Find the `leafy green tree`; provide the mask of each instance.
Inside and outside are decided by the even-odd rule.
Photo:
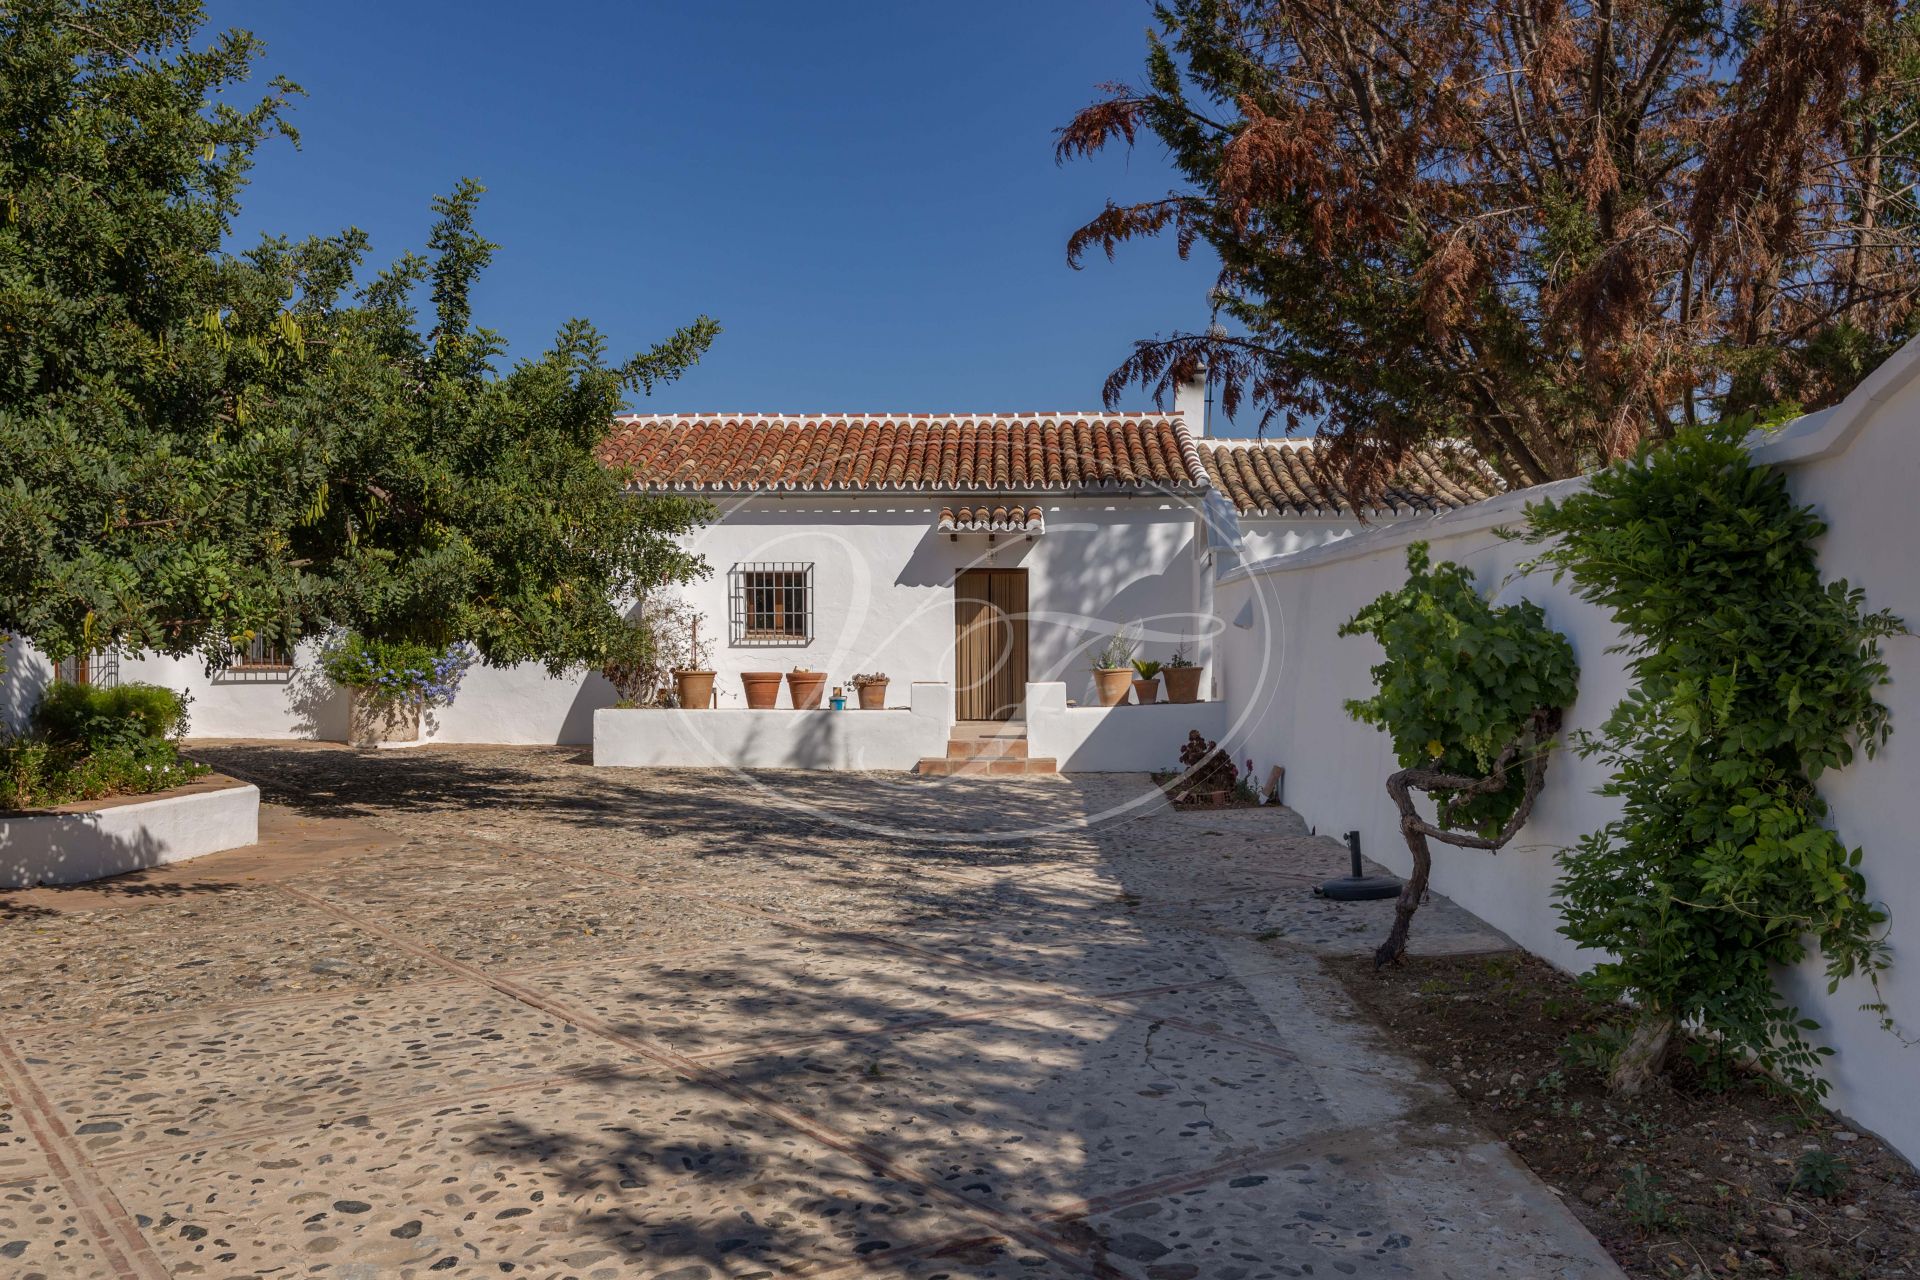
[[[263,49],[243,30],[201,40],[205,14],[194,0],[20,0],[0,7],[0,632],[20,635],[54,658],[111,645],[222,660],[255,635],[283,644],[337,625],[400,642],[471,641],[489,664],[537,659],[555,670],[598,660],[621,623],[615,600],[703,570],[674,540],[709,515],[698,501],[635,498],[595,454],[625,396],[679,376],[719,331],[703,317],[650,351],[616,362],[588,322],[568,322],[548,352],[502,370],[503,341],[472,318],[472,290],[495,250],[473,226],[480,186],[466,181],[438,200],[429,249],[368,277],[366,236],[355,230],[297,243],[270,237],[243,254],[225,247],[256,149],[275,135],[294,135],[285,116],[298,87],[277,78],[252,105],[233,105]],[[423,291],[432,309],[423,325],[412,300]]]
[[[1887,917],[1868,895],[1861,859],[1827,824],[1830,811],[1815,786],[1823,774],[1881,746],[1892,726],[1877,693],[1890,677],[1878,643],[1902,627],[1889,612],[1867,612],[1863,592],[1842,581],[1822,583],[1813,546],[1825,527],[1809,507],[1795,504],[1779,471],[1751,462],[1739,424],[1684,431],[1671,443],[1600,472],[1579,494],[1530,506],[1527,540],[1545,546],[1538,561],[1570,577],[1581,597],[1609,610],[1624,632],[1632,688],[1597,733],[1580,735],[1575,746],[1614,771],[1600,793],[1621,798],[1622,815],[1562,854],[1559,893],[1568,938],[1608,955],[1589,980],[1604,995],[1631,1000],[1641,1021],[1612,1069],[1615,1088],[1634,1093],[1663,1066],[1676,1026],[1696,1023],[1710,1033],[1696,1048],[1722,1064],[1748,1054],[1795,1086],[1825,1092],[1813,1069],[1828,1049],[1810,1046],[1804,1034],[1816,1026],[1781,999],[1772,982],[1775,967],[1798,963],[1816,943],[1833,988],[1850,975],[1873,977],[1888,963],[1879,930]]]
[[[1376,964],[1395,963],[1403,956],[1412,917],[1426,892],[1431,866],[1430,840],[1495,852],[1523,826],[1541,787],[1563,710],[1577,693],[1578,668],[1571,646],[1531,600],[1495,607],[1478,593],[1469,570],[1452,562],[1431,563],[1427,543],[1415,542],[1408,549],[1406,583],[1378,597],[1341,627],[1341,636],[1370,635],[1382,646],[1383,660],[1372,668],[1375,695],[1345,703],[1351,717],[1390,732],[1400,769],[1386,781],[1414,862],[1389,937],[1376,952]],[[1414,805],[1413,790],[1431,793],[1437,803],[1437,821],[1427,822]]]

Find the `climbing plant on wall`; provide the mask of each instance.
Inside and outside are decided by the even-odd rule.
[[[1371,669],[1377,692],[1370,698],[1347,701],[1349,715],[1390,732],[1401,769],[1386,781],[1414,861],[1388,938],[1375,954],[1382,965],[1401,959],[1413,916],[1427,888],[1431,865],[1430,840],[1491,851],[1504,846],[1523,825],[1538,794],[1565,705],[1572,701],[1577,685],[1577,665],[1567,639],[1548,625],[1540,607],[1528,601],[1495,607],[1477,593],[1470,570],[1451,562],[1431,563],[1427,543],[1414,543],[1407,552],[1408,577],[1403,587],[1376,598],[1341,628],[1340,635],[1371,634],[1384,650],[1384,660]],[[1414,804],[1415,789],[1434,795],[1438,822],[1426,821]]]
[[[1526,540],[1544,547],[1536,562],[1570,578],[1581,596],[1610,610],[1624,632],[1633,688],[1597,732],[1577,736],[1577,749],[1614,770],[1602,793],[1623,800],[1622,815],[1562,854],[1559,893],[1568,938],[1611,955],[1589,979],[1602,994],[1629,998],[1641,1011],[1640,1023],[1612,1068],[1615,1089],[1633,1093],[1662,1068],[1677,1024],[1697,1024],[1708,1033],[1693,1051],[1717,1068],[1748,1054],[1785,1081],[1818,1096],[1826,1087],[1812,1072],[1827,1050],[1803,1035],[1817,1027],[1779,997],[1770,970],[1802,960],[1810,938],[1821,953],[1832,990],[1849,975],[1874,976],[1887,962],[1878,931],[1886,916],[1869,898],[1860,858],[1827,824],[1829,809],[1814,787],[1822,774],[1885,742],[1891,723],[1876,691],[1889,680],[1878,642],[1903,627],[1889,612],[1868,612],[1860,589],[1820,580],[1813,544],[1826,527],[1809,507],[1794,503],[1779,471],[1750,462],[1740,424],[1682,432],[1672,443],[1596,474],[1586,491],[1530,506]]]

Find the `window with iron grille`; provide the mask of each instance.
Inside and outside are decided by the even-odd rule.
[[[729,572],[731,639],[734,645],[761,646],[805,646],[813,639],[812,566],[811,562],[739,563]]]
[[[60,681],[105,688],[116,687],[119,683],[118,649],[104,649],[67,658],[58,665],[56,676]]]
[[[289,670],[293,665],[289,656],[280,647],[261,636],[256,636],[241,648],[233,664],[235,669],[266,670]]]

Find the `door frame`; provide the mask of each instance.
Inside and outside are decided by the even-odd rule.
[[[992,568],[958,569],[954,579],[954,670],[955,720],[971,722],[1000,722],[1024,718],[1030,651],[1027,616],[1030,605],[1028,570],[1021,568]],[[981,610],[1000,612],[1008,620],[1004,626],[980,619]],[[968,591],[968,585],[977,585],[977,592]]]

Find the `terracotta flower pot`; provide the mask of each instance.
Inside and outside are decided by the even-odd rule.
[[[821,705],[822,695],[827,679],[825,672],[817,672],[794,670],[786,675],[791,705],[796,709],[818,709]]]
[[[857,690],[860,709],[871,710],[884,709],[888,682],[884,680],[860,685]]]
[[[1101,706],[1110,707],[1118,705],[1125,701],[1132,684],[1132,671],[1128,668],[1101,669],[1096,667],[1095,672],[1097,694]]]
[[[1132,685],[1136,701],[1139,705],[1151,705],[1158,701],[1159,680],[1157,676],[1152,678],[1145,679],[1137,678],[1132,681]]]
[[[1166,683],[1168,700],[1173,703],[1198,703],[1201,683],[1205,668],[1200,666],[1185,667],[1163,668],[1161,674]]]
[[[686,709],[706,709],[711,706],[715,676],[714,671],[689,669],[673,671],[676,684],[676,697],[679,707]]]
[[[776,706],[783,673],[775,672],[743,672],[741,676],[749,709],[770,709]]]
[[[419,706],[395,701],[374,699],[364,689],[351,690],[349,722],[349,743],[362,747],[376,747],[383,743],[412,743],[420,740],[421,712]]]

